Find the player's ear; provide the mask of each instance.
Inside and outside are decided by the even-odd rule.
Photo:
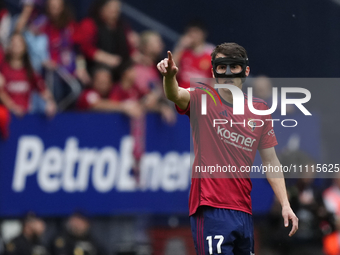
[[[248,65],[246,68],[245,75],[248,76],[249,76],[250,72],[250,68]]]
[[[215,78],[213,70],[213,68],[211,68],[212,76],[214,78]]]

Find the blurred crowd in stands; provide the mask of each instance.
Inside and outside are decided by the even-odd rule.
[[[137,33],[121,15],[121,2],[117,0],[95,0],[88,17],[76,22],[74,14],[67,0],[22,0],[22,12],[15,18],[6,9],[4,2],[0,0],[0,134],[5,140],[9,134],[8,127],[11,114],[21,117],[28,113],[44,113],[51,118],[58,112],[74,110],[83,111],[122,112],[130,118],[131,134],[135,140],[133,153],[136,162],[134,171],[138,177],[138,163],[144,151],[145,145],[145,116],[147,112],[158,112],[164,121],[170,125],[176,121],[176,115],[172,104],[167,101],[163,94],[161,77],[156,68],[156,63],[165,56],[163,39],[158,32],[149,30]],[[340,180],[336,179],[321,189],[311,175],[291,183],[287,182],[291,204],[300,220],[299,230],[293,238],[289,238],[283,226],[279,205],[275,202],[269,217],[259,222],[256,227],[262,254],[310,254],[340,255]],[[90,236],[90,221],[83,214],[74,214],[68,218],[61,232],[53,238],[51,244],[43,245],[41,238],[44,234],[46,226],[43,219],[29,213],[22,222],[22,230],[19,236],[7,242],[0,251],[1,254],[52,254],[99,255],[105,253]],[[211,78],[210,55],[214,46],[206,42],[207,30],[201,22],[194,22],[188,25],[173,51],[175,61],[181,69],[178,78],[181,87],[190,87],[190,78]],[[272,86],[268,77],[262,76],[253,81],[254,95],[270,103]],[[312,159],[300,152],[291,150],[281,156],[282,164],[314,164]]]
[[[22,0],[22,11],[18,18],[11,17],[2,4],[0,20],[1,33],[0,56],[0,89],[2,136],[7,137],[6,124],[9,120],[9,116],[5,109],[17,116],[21,117],[27,113],[38,113],[45,112],[49,117],[53,117],[57,112],[67,110],[121,112],[131,117],[133,126],[143,125],[143,117],[147,111],[159,112],[167,123],[173,123],[176,118],[172,107],[164,98],[161,85],[161,79],[155,67],[156,62],[160,59],[164,47],[161,36],[156,31],[145,31],[139,34],[132,30],[127,22],[121,17],[120,12],[121,5],[120,1],[109,1],[103,0],[95,1],[89,16],[79,22],[74,19],[74,15],[66,0]]]
[[[69,254],[96,254],[100,255],[103,254],[102,248],[93,240],[89,234],[90,224],[89,220],[84,216],[82,214],[76,213],[70,216],[65,223],[62,231],[54,236],[49,244],[43,241],[43,236],[46,232],[46,224],[44,220],[31,213],[23,219],[20,234],[5,245],[5,254],[11,255],[20,254],[25,254],[29,255],[33,254],[40,255],[47,255],[52,254],[56,255]]]
[[[170,125],[176,121],[176,115],[172,104],[164,97],[161,77],[155,65],[163,56],[164,44],[160,35],[155,31],[135,32],[121,16],[121,2],[117,0],[95,0],[88,16],[79,22],[75,20],[71,7],[66,0],[22,0],[22,13],[17,17],[11,17],[2,2],[0,19],[1,35],[0,43],[0,127],[2,137],[6,138],[9,134],[8,127],[11,113],[19,117],[29,113],[44,113],[51,118],[58,112],[70,110],[87,111],[121,112],[130,117],[131,133],[135,140],[134,151],[136,173],[138,173],[138,163],[145,147],[145,112],[158,112],[164,121]],[[176,47],[175,52],[176,60],[183,68],[179,78],[182,86],[189,87],[189,77],[210,77],[211,73],[210,54],[213,47],[205,43],[206,29],[197,22],[188,26],[185,34]]]

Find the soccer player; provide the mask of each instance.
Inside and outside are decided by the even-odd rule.
[[[189,210],[191,225],[197,255],[209,254],[244,255],[254,255],[254,246],[252,214],[250,193],[252,186],[249,175],[232,173],[233,178],[196,178],[194,170],[196,166],[234,166],[238,171],[243,167],[252,165],[258,149],[264,166],[280,167],[280,163],[278,159],[274,148],[277,144],[276,138],[270,122],[266,121],[262,127],[245,127],[241,125],[213,125],[213,120],[222,118],[235,122],[242,122],[242,118],[247,119],[271,119],[270,116],[258,116],[245,109],[244,116],[233,114],[233,97],[231,91],[225,88],[219,88],[214,92],[210,86],[211,93],[217,92],[221,98],[222,104],[216,104],[207,98],[207,106],[209,110],[206,116],[198,118],[201,113],[200,105],[197,105],[197,100],[205,93],[203,89],[196,89],[192,91],[179,87],[176,78],[178,69],[169,50],[168,56],[156,66],[163,76],[164,91],[168,99],[174,102],[179,113],[188,115],[191,120],[195,157],[189,201]],[[220,83],[230,84],[242,89],[243,82],[250,72],[246,50],[241,46],[235,43],[223,43],[215,48],[211,55],[213,77]],[[294,235],[298,228],[298,219],[292,210],[288,200],[284,179],[282,173],[267,173],[267,178],[282,207],[282,214],[286,228],[291,220],[292,226],[289,236]],[[262,99],[253,99],[254,109],[265,110],[269,108]],[[247,96],[244,103],[247,105]]]

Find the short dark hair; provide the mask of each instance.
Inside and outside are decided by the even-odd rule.
[[[220,53],[230,58],[248,58],[246,50],[243,47],[236,43],[223,43],[217,46],[216,46],[211,55],[212,60],[216,60],[215,59],[218,53]]]

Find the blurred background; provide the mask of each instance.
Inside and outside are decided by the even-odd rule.
[[[306,118],[296,107],[289,108],[287,117],[298,120],[298,127],[288,129],[278,125],[275,130],[279,144],[276,149],[283,166],[292,164],[315,167],[319,164],[339,164],[339,122],[338,113],[340,88],[338,84],[340,65],[340,4],[339,0],[253,1],[248,0],[213,2],[204,1],[108,0],[0,0],[0,254],[110,255],[121,254],[195,254],[188,217],[188,199],[190,183],[190,125],[187,117],[178,115],[170,102],[165,99],[162,89],[162,80],[156,68],[158,61],[166,57],[166,51],[171,50],[180,69],[178,76],[180,87],[190,87],[190,79],[211,77],[210,55],[215,45],[225,42],[235,42],[247,48],[252,75],[245,85],[253,87],[255,95],[272,104],[271,88],[290,85],[308,88],[313,96],[308,106],[313,116]],[[280,208],[267,181],[260,178],[253,179],[253,205],[255,228],[256,254],[272,255],[291,254],[313,254],[340,255],[340,182],[338,177],[323,179],[316,175],[304,175],[286,180],[291,205],[300,220],[299,232],[292,238],[288,238],[289,230],[284,228]],[[254,164],[261,163],[257,157]]]

